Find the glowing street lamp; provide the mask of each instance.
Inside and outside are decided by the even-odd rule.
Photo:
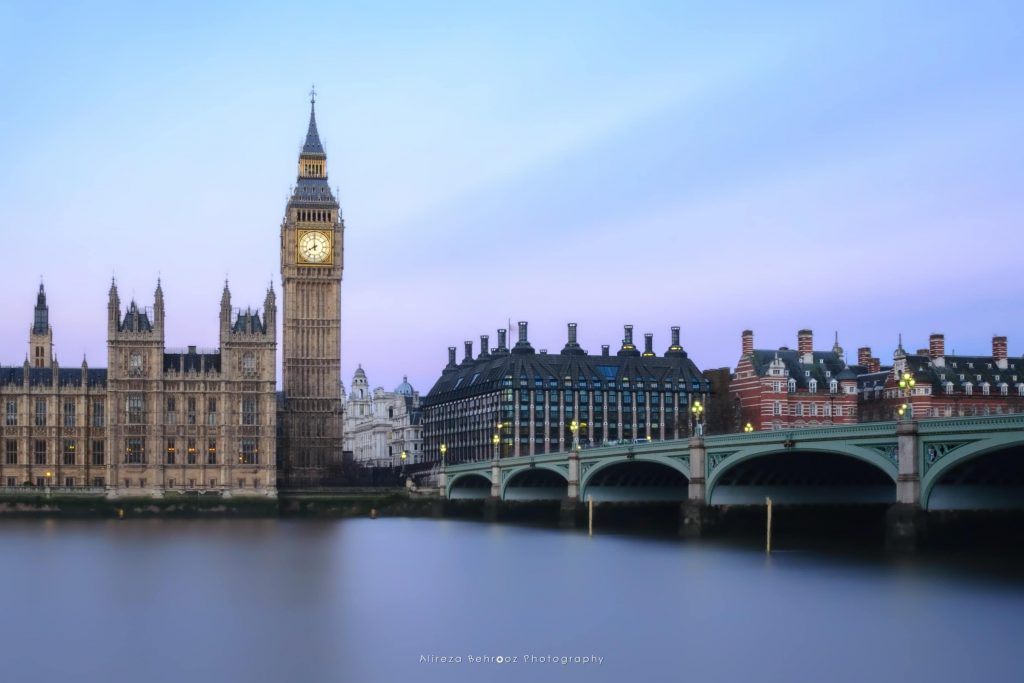
[[[492,437],[492,443],[494,447],[494,459],[496,460],[500,458],[499,451],[500,437],[498,433],[495,433]]]
[[[447,450],[447,445],[443,443],[440,446],[440,453],[442,464],[443,465],[445,461],[445,458]]]
[[[750,433],[754,431],[754,429],[753,425],[749,422],[747,422],[743,428],[745,433]]]
[[[702,416],[705,410],[703,403],[699,400],[695,400],[690,408],[693,417],[694,427],[694,432],[696,436],[703,436],[703,427]]]
[[[905,370],[899,380],[899,386],[901,393],[906,397],[906,401],[898,408],[898,414],[901,419],[912,419],[913,415],[912,406],[910,398],[916,382],[911,373]]]

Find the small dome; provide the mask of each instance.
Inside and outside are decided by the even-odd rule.
[[[406,396],[412,396],[414,392],[413,387],[409,384],[407,380],[407,376],[403,376],[403,382],[395,388],[395,393]]]
[[[354,374],[354,380],[361,379],[366,380],[366,375],[364,370],[362,369],[361,364],[359,364]]]

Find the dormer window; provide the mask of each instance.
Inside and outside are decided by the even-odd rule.
[[[810,371],[808,370],[806,371],[805,372],[805,377],[810,377]]]
[[[986,395],[990,395],[990,386],[988,382],[985,382],[980,385],[982,390],[982,394],[988,396]]]
[[[796,390],[796,383],[795,379],[790,378],[788,382],[788,391],[793,394]]]
[[[830,393],[837,393],[838,389],[838,383],[834,378],[830,383]]]
[[[944,389],[945,393],[950,394],[954,393],[954,386],[952,382],[951,381],[947,381],[944,385]]]
[[[825,373],[826,378],[831,377],[831,372],[828,370],[826,370]]]
[[[817,389],[817,382],[815,379],[811,379],[808,383],[808,391],[811,393],[816,393]]]
[[[964,385],[964,393],[967,395],[972,395],[972,392],[973,386],[971,382],[965,382]]]
[[[1000,394],[1003,396],[1008,396],[1008,385],[1004,382],[999,384]]]

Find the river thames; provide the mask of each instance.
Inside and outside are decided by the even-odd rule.
[[[953,563],[934,559],[895,560],[882,555],[790,550],[767,555],[757,547],[625,535],[595,534],[464,521],[397,519],[331,520],[147,520],[103,521],[26,520],[0,522],[0,575],[5,616],[0,622],[0,663],[5,681],[338,681],[759,681],[1018,681],[1024,679],[1024,576],[997,560]]]

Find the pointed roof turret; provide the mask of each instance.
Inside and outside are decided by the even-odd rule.
[[[302,156],[326,156],[318,134],[315,116],[315,98],[316,92],[314,87],[310,93],[311,110],[310,115],[309,124],[305,141],[301,152]]]
[[[40,282],[36,305],[34,311],[33,334],[46,334],[49,328],[48,319],[48,308],[46,300],[46,296],[43,283]]]

